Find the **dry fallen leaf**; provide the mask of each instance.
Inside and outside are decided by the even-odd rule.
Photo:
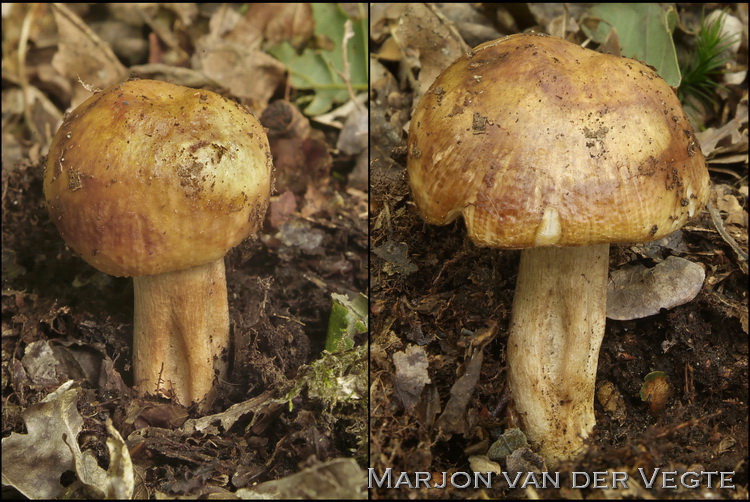
[[[408,245],[403,242],[394,242],[389,238],[381,245],[373,248],[373,253],[385,261],[383,269],[388,275],[401,274],[407,275],[417,271],[418,267],[412,263],[408,256]]]
[[[98,466],[98,462],[92,451],[82,451],[78,443],[78,436],[83,429],[84,420],[76,408],[81,390],[73,387],[75,381],[69,380],[38,403],[27,408],[23,413],[28,433],[24,434],[14,433],[2,440],[2,483],[13,487],[31,499],[53,499],[80,488],[96,498],[119,499],[131,499],[134,489],[133,467],[127,446],[108,419],[105,425],[109,434],[107,441],[110,458],[109,467],[106,471]],[[75,472],[80,485],[61,486],[60,477],[67,471]]]
[[[57,359],[54,352],[46,340],[41,340],[27,344],[24,355],[21,361],[26,371],[27,375],[33,384],[42,386],[58,384],[60,363]]]
[[[738,104],[735,117],[719,128],[712,127],[696,133],[695,135],[699,142],[703,153],[710,162],[719,155],[725,153],[748,152],[748,132],[747,128],[748,118],[748,111],[747,100]]]
[[[276,400],[272,399],[272,392],[266,392],[261,395],[239,403],[220,413],[199,418],[187,420],[181,430],[186,434],[191,434],[197,432],[208,434],[220,434],[227,431],[240,419],[248,414],[252,413],[253,417],[248,428],[250,428],[257,419],[260,416],[270,408],[275,408],[281,404],[284,400]]]
[[[500,464],[491,460],[486,456],[482,455],[473,455],[468,458],[471,470],[476,473],[484,473],[491,472],[496,475],[502,475],[502,469]]]
[[[80,79],[87,84],[97,88],[104,88],[123,80],[127,77],[127,70],[116,57],[110,46],[99,37],[85,24],[83,20],[67,7],[59,3],[53,5],[53,12],[58,29],[59,39],[58,52],[52,57],[52,66],[62,75],[74,82]],[[74,94],[71,106],[76,107],[92,94],[79,85],[73,85]]]
[[[255,113],[263,110],[278,87],[285,81],[285,66],[260,49],[262,35],[257,26],[252,25],[228,6],[223,6],[213,14],[209,23],[210,30],[208,34],[196,40],[195,52],[192,57],[192,67],[203,72],[206,76],[228,89],[232,95],[244,99]]]
[[[192,88],[210,90],[214,92],[221,93],[225,91],[222,86],[208,77],[200,71],[187,68],[183,68],[160,63],[147,63],[149,64],[137,65],[130,67],[131,74],[140,78],[144,78],[163,81]]]
[[[324,133],[311,127],[309,120],[290,102],[283,100],[276,100],[267,107],[260,118],[262,125],[268,129],[269,144],[274,161],[275,173],[275,189],[281,193],[288,190],[301,195],[310,186],[318,186],[327,183],[332,162]]]
[[[627,320],[645,317],[656,314],[662,309],[669,309],[689,302],[700,292],[705,278],[705,271],[701,266],[686,259],[671,256],[651,269],[640,265],[626,267],[611,272],[607,290],[607,317],[616,320]]]
[[[326,234],[318,228],[314,228],[312,224],[306,220],[298,218],[288,220],[288,221],[282,224],[276,236],[284,246],[291,248],[296,248],[310,255],[317,255],[321,254],[323,250],[322,245]]]
[[[423,4],[407,4],[395,33],[403,53],[412,59],[412,65],[421,67],[415,91],[414,104],[419,103],[419,97],[426,92],[437,76],[455,60],[468,52],[468,47],[462,39],[455,33],[427,7]]]
[[[357,154],[368,148],[368,134],[369,116],[367,108],[354,108],[347,118],[343,129],[339,137],[336,147],[340,150],[349,155]]]
[[[474,348],[465,367],[464,375],[458,378],[451,388],[450,394],[450,398],[441,414],[436,421],[436,425],[442,434],[447,434],[448,436],[453,433],[462,434],[466,432],[468,426],[466,418],[466,410],[480,376],[483,359],[483,347],[485,346],[481,345]]]
[[[736,225],[742,227],[747,227],[747,213],[740,203],[734,193],[736,193],[735,189],[730,186],[722,184],[712,185],[712,191],[716,192],[716,205],[719,210],[727,214],[727,218],[723,220],[725,225]]]
[[[473,47],[486,41],[499,38],[503,35],[495,28],[492,18],[485,15],[477,4],[467,3],[443,3],[438,5],[440,12],[451,22],[455,24],[457,30],[469,46]]]
[[[313,13],[310,3],[286,3],[282,4],[260,3],[250,3],[244,19],[267,40],[273,45],[288,40],[294,47],[299,48],[312,36],[314,27]],[[231,36],[241,36],[236,28]]]
[[[370,36],[373,41],[378,42],[382,41],[399,22],[404,10],[408,4],[392,3],[372,3],[370,6]]]
[[[236,495],[242,499],[297,499],[320,500],[348,499],[350,500],[367,499],[367,492],[366,488],[367,476],[354,459],[350,458],[338,458],[319,464],[278,480],[268,481],[249,488],[243,488],[237,491]]]
[[[14,433],[2,440],[2,478],[3,484],[11,485],[29,499],[54,499],[64,492],[64,488],[60,483],[60,477],[65,472],[74,470],[73,454],[69,445],[70,437],[74,442],[83,427],[83,419],[77,409],[76,405],[80,389],[72,389],[73,381],[71,380],[61,386],[39,403],[28,407],[23,413],[28,434]]]
[[[395,368],[395,391],[403,404],[407,411],[411,411],[416,405],[426,384],[431,383],[431,381],[427,370],[429,365],[427,355],[423,347],[416,345],[409,345],[404,352],[396,352],[392,355]]]

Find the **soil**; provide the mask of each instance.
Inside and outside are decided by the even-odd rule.
[[[97,433],[87,447],[106,453],[106,434],[100,422],[110,416],[123,437],[134,431],[132,405],[152,410],[140,425],[165,427],[172,414],[167,402],[137,397],[132,390],[131,347],[133,309],[132,279],[108,277],[89,266],[69,250],[47,216],[42,189],[42,165],[23,165],[3,172],[3,245],[4,269],[20,270],[13,279],[3,276],[3,438],[11,432],[25,432],[21,413],[56,387],[32,385],[19,368],[30,343],[43,341],[72,353],[89,352],[97,361],[98,370],[84,386],[89,389],[80,410],[93,419],[86,422]],[[308,219],[309,231],[320,231],[324,237],[314,255],[269,239],[270,246],[258,240],[243,242],[225,257],[233,343],[231,381],[225,383],[208,414],[220,412],[235,403],[269,392],[282,397],[305,372],[300,369],[320,356],[326,339],[332,291],[367,291],[367,256],[366,229],[357,223],[362,201],[345,195],[341,207],[330,218]],[[301,463],[351,455],[351,450],[364,454],[365,441],[346,428],[356,421],[364,423],[363,409],[352,405],[336,407],[336,417],[322,407],[320,400],[303,394],[295,398],[292,412],[277,405],[266,410],[271,416],[262,427],[244,431],[250,417],[240,421],[224,435],[214,453],[221,461],[207,474],[251,469],[257,472],[245,481],[261,482],[297,472]],[[137,463],[140,455],[163,455],[164,462],[150,462],[174,470],[174,475],[191,465],[192,452],[205,448],[206,437],[180,447],[180,455],[143,448],[132,456]],[[125,385],[97,389],[95,382],[117,380],[120,375]],[[81,377],[68,370],[72,365],[57,369],[60,380]],[[173,476],[155,476],[162,491]],[[200,415],[192,407],[181,419]],[[328,438],[315,446],[305,438]],[[309,414],[320,417],[311,421]]]
[[[379,477],[391,467],[394,484],[401,473],[430,472],[438,484],[443,473],[472,472],[471,456],[486,455],[490,445],[514,424],[510,411],[505,350],[520,252],[476,247],[469,239],[461,219],[442,227],[428,225],[418,216],[408,187],[405,127],[413,106],[415,77],[403,69],[408,64],[380,59],[387,73],[371,90],[371,266],[371,434],[370,466]],[[682,230],[680,253],[659,246],[644,253],[644,246],[612,245],[609,270],[628,264],[654,265],[654,258],[676,254],[702,265],[706,271],[705,285],[693,301],[642,319],[619,321],[608,320],[596,376],[597,388],[615,389],[616,406],[603,395],[595,401],[596,427],[585,456],[555,468],[561,473],[561,488],[511,488],[499,476],[490,488],[422,487],[374,488],[370,496],[380,499],[523,498],[603,498],[601,490],[570,488],[571,472],[626,471],[635,480],[641,467],[650,475],[656,467],[666,471],[733,471],[734,489],[707,488],[645,489],[642,482],[611,496],[618,498],[747,498],[748,473],[748,375],[747,276],[730,246],[722,238],[705,210]],[[662,410],[640,399],[645,376],[654,371],[664,372],[668,388]],[[417,384],[414,374],[397,374],[398,359],[405,356],[414,364],[428,369]],[[712,183],[736,183],[738,178],[728,171],[711,171]],[[533,454],[521,464],[528,471],[540,471],[539,458]],[[464,394],[465,408],[457,415],[452,407],[458,394]]]
[[[11,432],[25,432],[21,413],[56,387],[32,385],[19,368],[30,343],[43,341],[72,353],[88,352],[96,359],[99,370],[83,385],[89,389],[80,410],[93,419],[86,422],[97,433],[87,447],[106,453],[106,434],[100,422],[110,416],[124,438],[135,429],[130,407],[155,408],[141,424],[164,427],[172,415],[167,402],[137,397],[132,390],[131,348],[133,308],[132,279],[109,277],[95,270],[69,250],[48,217],[42,191],[42,165],[23,165],[3,172],[3,245],[4,271],[18,271],[12,279],[3,274],[3,438]],[[283,396],[305,372],[300,369],[320,357],[325,343],[333,291],[367,291],[367,253],[366,230],[357,219],[363,200],[344,194],[340,208],[329,217],[307,219],[308,230],[323,234],[321,245],[313,255],[273,239],[246,241],[231,251],[226,258],[231,331],[234,343],[230,381],[225,383],[211,409],[201,415],[220,412],[233,404],[270,391],[276,396]],[[220,460],[207,475],[251,469],[256,472],[246,482],[276,479],[298,471],[300,463],[352,455],[357,450],[363,459],[365,440],[346,428],[356,421],[364,423],[363,409],[352,405],[336,407],[336,417],[316,399],[303,394],[295,398],[292,412],[277,405],[266,410],[271,416],[261,428],[245,432],[250,416],[225,433],[214,453]],[[181,446],[179,455],[142,448],[132,456],[137,463],[140,455],[163,455],[160,468],[167,466],[175,473],[188,469],[193,452],[202,450],[208,437]],[[117,380],[120,375],[125,385],[97,389],[95,382]],[[74,365],[58,369],[59,380],[80,377],[68,370]],[[162,491],[173,476],[155,476]],[[315,446],[305,438],[328,438]],[[200,415],[192,408],[181,419]],[[337,188],[335,182],[324,189],[327,193]],[[309,414],[320,417],[311,421]]]

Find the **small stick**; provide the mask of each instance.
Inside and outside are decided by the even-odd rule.
[[[714,206],[711,199],[709,200],[706,206],[708,210],[715,227],[725,242],[732,248],[739,258],[739,264],[743,272],[747,273],[747,266],[748,254],[743,250],[739,246],[731,235],[726,230],[724,226],[723,221],[719,212]]]

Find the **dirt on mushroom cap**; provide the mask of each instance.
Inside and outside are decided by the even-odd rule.
[[[136,80],[113,86],[91,97],[68,116],[53,140],[45,173],[45,195],[52,220],[68,244],[89,263],[104,272],[118,276],[149,275],[187,268],[220,258],[231,248],[257,231],[262,223],[270,194],[272,163],[266,136],[260,123],[239,105],[214,93],[151,80]]]

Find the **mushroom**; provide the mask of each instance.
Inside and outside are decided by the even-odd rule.
[[[44,192],[50,216],[66,243],[90,265],[110,275],[134,277],[134,380],[140,392],[176,398],[182,405],[202,401],[213,388],[214,377],[226,377],[229,322],[224,260],[226,252],[260,229],[271,193],[272,161],[264,128],[247,110],[215,93],[152,80],[135,80],[115,85],[93,95],[67,116],[51,142],[44,177]]]
[[[430,224],[445,225],[462,215],[470,238],[479,246],[522,250],[507,344],[508,381],[522,428],[551,466],[580,453],[595,424],[593,403],[598,355],[605,327],[609,243],[631,243],[657,239],[674,231],[701,210],[707,199],[709,180],[703,154],[675,93],[652,68],[634,60],[598,53],[558,38],[537,34],[518,34],[484,43],[453,63],[437,78],[414,111],[408,138],[408,173],[413,197],[420,216]]]

